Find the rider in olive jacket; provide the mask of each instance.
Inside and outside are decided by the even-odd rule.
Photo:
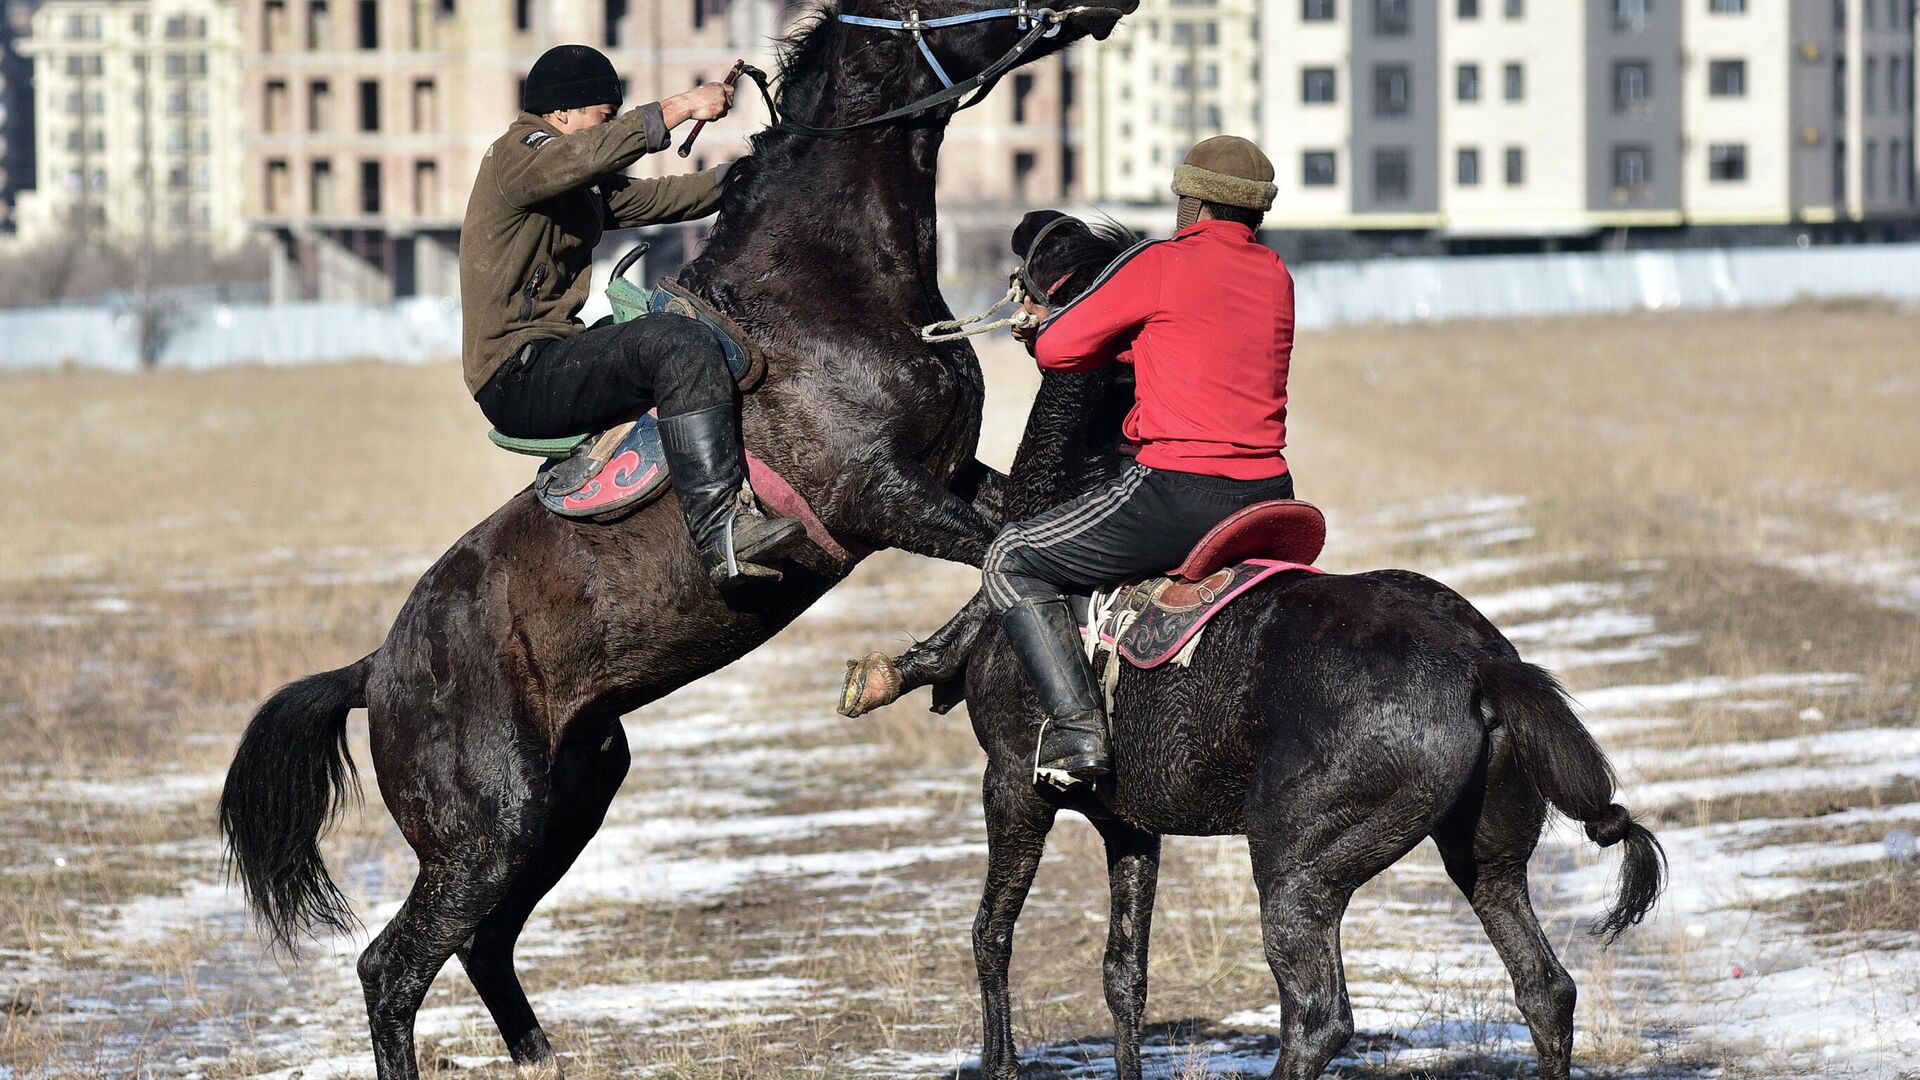
[[[685,519],[710,576],[721,587],[780,574],[754,560],[772,560],[805,536],[799,522],[763,515],[747,487],[735,384],[718,343],[696,320],[665,314],[586,327],[576,318],[590,290],[593,249],[606,229],[683,221],[707,215],[719,205],[726,168],[662,179],[629,179],[622,172],[642,156],[668,147],[671,129],[688,120],[716,120],[730,109],[732,89],[713,83],[617,116],[622,88],[610,60],[590,46],[564,44],[539,57],[525,81],[522,115],[488,149],[477,174],[460,239],[464,379],[486,416],[502,434],[518,438],[555,438],[601,431],[657,406],[661,442]]]

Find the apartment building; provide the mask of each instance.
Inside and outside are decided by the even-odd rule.
[[[1265,104],[1257,90],[1270,61],[1260,50],[1260,0],[1143,0],[1138,10],[1121,22],[1108,42],[1086,46],[1082,60],[1086,97],[1082,134],[1085,147],[1085,196],[1101,201],[1155,202],[1172,200],[1168,187],[1173,169],[1197,141],[1222,133],[1250,135],[1257,131]]]
[[[29,36],[17,44],[33,68],[34,187],[17,199],[18,229],[22,243],[95,242],[125,247],[162,247],[188,243],[224,250],[239,245],[245,234],[239,211],[238,35],[236,13],[229,0],[47,0],[31,15]]]
[[[589,43],[607,52],[625,78],[630,105],[722,78],[737,57],[773,70],[775,41],[800,9],[778,0],[241,0],[243,33],[248,46],[244,93],[249,124],[243,187],[246,215],[274,241],[276,296],[368,299],[457,293],[458,231],[479,158],[517,114],[523,74],[544,49],[561,42]],[[993,100],[962,116],[950,132],[943,183],[963,197],[980,202],[1055,195],[1072,181],[1064,111],[1072,100],[1064,64],[1010,75]],[[766,118],[756,94],[743,84],[735,114],[704,132],[690,161],[670,153],[645,157],[630,171],[637,176],[664,175],[738,157]],[[681,236],[683,252],[698,229]]]
[[[1910,0],[1261,0],[1261,139],[1276,163],[1280,193],[1270,223],[1284,229],[1423,233],[1462,241],[1572,238],[1629,228],[1748,228],[1915,221],[1914,82],[1915,27]]]
[[[28,35],[33,5],[25,0],[0,0],[0,236],[15,231],[15,205],[18,192],[31,188],[34,182],[33,109],[32,62],[19,50],[19,42]]]

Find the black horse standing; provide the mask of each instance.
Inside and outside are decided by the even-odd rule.
[[[346,929],[353,918],[323,865],[317,841],[351,778],[344,742],[348,710],[365,706],[380,792],[421,864],[410,896],[359,958],[380,1077],[416,1076],[412,1026],[425,992],[449,957],[458,955],[518,1064],[557,1072],[552,1051],[514,972],[513,947],[529,914],[595,834],[630,762],[619,717],[753,650],[844,577],[852,565],[811,549],[780,585],[733,607],[709,585],[672,502],[664,500],[615,525],[582,524],[549,514],[524,490],[459,541],[420,580],[380,649],[350,666],[294,682],[264,703],[243,736],[220,804],[221,823],[250,900],[282,944],[316,924]],[[681,274],[684,284],[743,327],[769,356],[767,379],[743,404],[745,441],[809,501],[829,531],[850,549],[892,547],[977,565],[994,533],[996,485],[972,460],[981,417],[981,370],[968,346],[922,344],[915,328],[952,316],[938,290],[933,179],[950,104],[924,115],[828,134],[940,89],[910,35],[843,25],[830,12],[789,45],[778,104],[790,123],[756,136],[753,154],[734,168],[707,250]],[[1012,18],[941,29],[927,40],[947,71],[984,71],[996,58],[1033,60],[1088,34],[1104,36],[1138,0],[1104,0],[1101,7],[1043,16],[1060,31],[1047,40]],[[859,0],[859,14],[898,20],[909,15],[905,0]],[[914,4],[925,19],[976,11],[961,0]]]
[[[1032,774],[1040,709],[995,621],[968,653],[979,611],[972,605],[913,657],[891,662],[917,685],[962,673],[975,733],[988,756],[982,791],[990,848],[985,890],[972,933],[985,1015],[982,1075],[998,1080],[1018,1077],[1008,986],[1013,930],[1058,810],[1073,809],[1090,818],[1106,844],[1112,909],[1103,971],[1121,1080],[1137,1080],[1149,936],[1161,835],[1248,835],[1267,957],[1282,998],[1283,1051],[1271,1075],[1278,1080],[1316,1078],[1354,1034],[1339,945],[1340,924],[1352,893],[1430,836],[1512,977],[1517,1003],[1533,1034],[1545,1080],[1569,1077],[1576,987],[1554,954],[1530,906],[1526,871],[1550,806],[1585,824],[1588,837],[1603,845],[1627,843],[1619,897],[1594,932],[1612,937],[1645,917],[1662,889],[1663,857],[1655,837],[1615,802],[1612,768],[1548,672],[1522,661],[1505,637],[1463,597],[1433,580],[1402,570],[1353,575],[1279,574],[1240,597],[1212,621],[1190,664],[1120,673],[1112,713],[1114,773],[1097,794],[1034,784]],[[1118,466],[1119,420],[1132,400],[1131,380],[1122,368],[1087,374],[1046,373],[1007,484],[1006,515],[1019,519],[1104,484]],[[1126,247],[1126,236],[1085,228],[1063,232],[1035,257],[1035,278],[1054,281],[1069,270],[1096,270]]]

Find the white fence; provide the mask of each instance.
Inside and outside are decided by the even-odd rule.
[[[1920,302],[1920,244],[1695,250],[1382,260],[1307,265],[1296,271],[1296,313],[1302,327],[1474,318],[1485,319],[1645,310],[1765,307],[1807,299],[1880,298],[1905,302]]]
[[[1761,307],[1808,299],[1875,298],[1920,303],[1920,244],[1376,260],[1305,265],[1296,271],[1296,309],[1301,327],[1670,309]],[[459,356],[461,312],[451,300],[419,299],[392,305],[328,304],[212,304],[174,311],[161,320],[154,356],[159,366],[197,368],[243,363],[312,363],[364,359],[417,363]],[[0,310],[0,370],[74,365],[133,371],[141,366],[139,319],[129,310],[92,306]]]

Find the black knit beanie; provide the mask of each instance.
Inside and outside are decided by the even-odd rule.
[[[557,46],[544,53],[533,65],[526,78],[523,93],[523,109],[537,115],[601,104],[611,104],[617,111],[622,101],[621,82],[610,60],[598,50],[588,45],[569,44]]]

